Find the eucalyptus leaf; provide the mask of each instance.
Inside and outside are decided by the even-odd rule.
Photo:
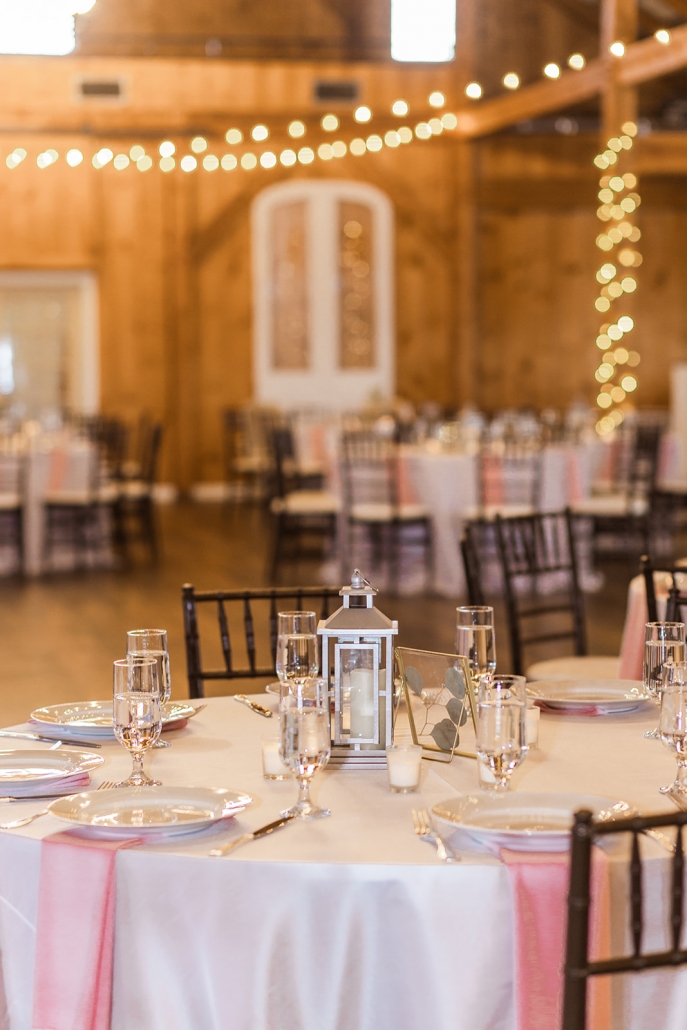
[[[459,739],[456,727],[450,719],[444,719],[433,727],[430,734],[439,748],[446,751],[450,751],[457,746]]]
[[[460,670],[454,667],[451,667],[446,670],[445,677],[445,687],[451,692],[455,698],[462,699],[465,695],[465,685],[462,673]]]
[[[416,695],[421,695],[423,688],[423,678],[419,671],[414,666],[410,666],[405,669],[405,678],[408,686]]]
[[[462,725],[461,720],[463,720],[464,710],[464,706],[463,702],[455,698],[450,698],[446,705],[446,710],[449,717],[456,726]]]

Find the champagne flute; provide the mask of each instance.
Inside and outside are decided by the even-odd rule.
[[[659,788],[661,793],[683,796],[687,796],[687,661],[664,663],[664,679],[660,700],[659,735],[663,744],[675,753],[677,764],[677,773],[674,782],[669,786]]]
[[[305,819],[322,818],[330,815],[330,810],[315,806],[309,797],[312,778],[317,770],[325,765],[330,757],[331,745],[329,713],[325,707],[299,707],[296,697],[286,696],[280,712],[280,723],[281,735],[279,752],[284,764],[294,771],[299,784],[299,794],[297,804],[281,814]]]
[[[467,658],[473,682],[477,683],[483,677],[492,678],[496,669],[496,660],[494,622],[494,609],[489,606],[465,606],[457,608],[456,647],[457,653]]]
[[[282,686],[282,696],[297,691],[299,684],[309,677],[316,676],[319,670],[316,629],[317,625],[316,613],[306,611],[278,612],[278,632],[276,656],[276,671]]]
[[[491,678],[483,677],[480,681],[478,691],[478,717],[476,747],[479,759],[488,767],[494,778],[494,784],[482,782],[482,786],[499,791],[508,791],[511,773],[522,761],[527,751],[526,742],[526,704],[525,677],[520,676],[502,675]]]
[[[682,662],[685,657],[685,625],[680,622],[652,622],[645,625],[645,647],[643,671],[643,686],[646,692],[654,698],[657,704],[659,703],[663,684],[663,668],[666,662]],[[643,733],[645,738],[658,739],[660,735],[658,728]]]
[[[144,753],[159,739],[161,728],[161,712],[157,662],[155,658],[129,656],[114,662],[113,717],[113,727],[116,739],[127,748],[133,759],[133,768],[130,777],[116,785],[120,787],[160,785],[160,781],[154,780],[145,773],[143,766]]]
[[[171,677],[167,631],[158,629],[140,629],[127,632],[127,656],[153,657],[157,661],[158,669],[158,680],[160,688],[160,700],[162,705],[169,701],[171,694]],[[154,747],[162,748],[171,746],[170,741],[159,739]]]

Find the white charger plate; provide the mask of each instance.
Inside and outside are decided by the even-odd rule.
[[[80,739],[96,740],[101,739],[115,739],[112,725],[113,711],[112,701],[89,701],[49,706],[31,712],[30,721],[37,726],[42,734],[53,737],[78,741]],[[193,717],[196,713],[195,707],[185,702],[168,701],[162,705],[162,730],[172,728],[173,724]]]
[[[148,838],[161,835],[172,837],[204,830],[221,820],[238,814],[253,802],[248,794],[224,788],[178,787],[119,788],[79,793],[53,801],[49,807],[51,814],[89,835],[119,839],[135,837]]]
[[[564,711],[578,711],[593,708],[600,714],[622,713],[636,710],[651,702],[652,698],[645,692],[641,681],[610,679],[578,679],[566,680],[535,681],[527,684],[527,695],[536,702],[539,701],[548,708]]]
[[[103,764],[104,758],[97,754],[68,750],[53,751],[44,749],[0,750],[0,795],[13,795],[20,792],[29,792],[41,787],[52,788],[59,785],[60,781],[89,772]]]
[[[450,845],[458,848],[464,834],[491,852],[497,852],[501,848],[529,852],[562,852],[569,848],[574,813],[582,808],[591,810],[595,818],[606,820],[634,815],[637,811],[625,802],[610,798],[584,794],[515,792],[496,796],[458,796],[436,805],[432,809],[433,821],[438,833]]]

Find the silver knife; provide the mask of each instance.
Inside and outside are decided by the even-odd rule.
[[[293,815],[286,815],[250,833],[245,834],[235,839],[224,846],[212,849],[209,853],[210,856],[217,857],[222,857],[241,845],[260,838],[269,834],[279,829],[295,818]]]
[[[268,718],[271,718],[273,714],[270,710],[264,707],[256,702],[251,700],[248,696],[242,694],[234,695],[235,700],[244,704],[261,716]]]
[[[0,737],[31,740],[49,743],[54,745],[58,738],[52,737],[48,737],[26,732],[13,731],[7,730],[0,730]],[[77,750],[82,747],[98,748],[102,747],[101,743],[89,742],[80,740],[78,741],[69,742],[72,747]]]

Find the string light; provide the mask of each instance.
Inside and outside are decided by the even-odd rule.
[[[631,172],[600,175],[598,198],[602,203],[596,214],[602,222],[613,223],[596,238],[596,246],[610,257],[597,270],[596,279],[602,288],[594,303],[597,311],[604,313],[609,312],[613,304],[637,290],[637,281],[633,275],[623,274],[623,269],[638,267],[642,262],[641,254],[626,244],[637,242],[641,236],[640,230],[630,220],[642,201],[636,192],[637,176]],[[602,436],[609,434],[623,422],[624,414],[620,407],[638,387],[637,375],[628,373],[626,366],[637,367],[641,355],[622,346],[613,347],[635,328],[634,318],[622,313],[616,320],[602,324],[596,338],[596,346],[602,353],[602,359],[594,373],[595,381],[602,386],[595,403],[604,413],[596,424],[596,432]],[[616,163],[618,154],[632,148],[638,127],[630,121],[622,126],[621,135],[607,140],[607,149],[593,159],[596,167],[604,173]]]
[[[610,53],[614,56],[619,57],[623,57],[625,53],[625,45],[620,41],[615,41],[610,44],[609,49]]]
[[[392,114],[399,117],[405,117],[409,112],[409,106],[407,102],[401,99],[398,99],[392,104],[391,109]]]
[[[481,99],[483,92],[483,87],[477,82],[474,81],[467,84],[465,88],[465,95],[471,99]]]
[[[510,90],[514,90],[518,88],[520,84],[520,78],[515,72],[511,72],[506,74],[503,78],[503,84],[506,88]]]
[[[582,54],[577,53],[570,55],[567,62],[569,67],[574,70],[581,70],[585,67],[586,61],[585,57]]]
[[[545,76],[551,79],[559,79],[561,72],[560,68],[557,63],[552,62],[547,64],[543,70]]]
[[[654,34],[657,41],[664,45],[668,45],[671,41],[670,32],[665,29],[658,29]]]

